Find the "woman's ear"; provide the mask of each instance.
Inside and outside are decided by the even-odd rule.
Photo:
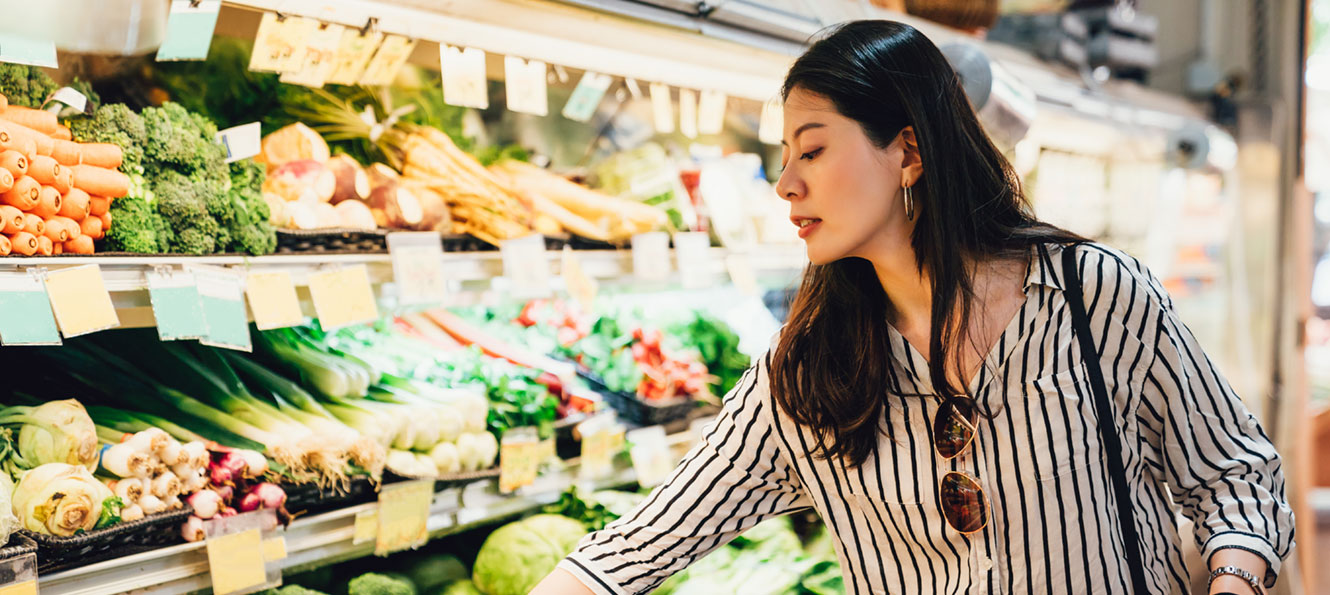
[[[922,176],[922,160],[913,127],[906,126],[899,135],[902,151],[901,169],[903,186],[913,186]]]

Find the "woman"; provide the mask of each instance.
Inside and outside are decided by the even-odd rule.
[[[1135,259],[1035,220],[1009,164],[985,136],[949,64],[923,35],[907,25],[882,21],[848,23],[816,43],[792,66],[785,83],[785,167],[776,189],[788,202],[811,263],[779,341],[729,396],[715,424],[669,479],[639,509],[589,537],[534,592],[538,594],[647,593],[680,569],[764,519],[812,507],[833,533],[849,593],[1183,593],[1189,589],[1177,528],[1177,507],[1196,523],[1196,541],[1214,573],[1209,592],[1248,595],[1271,585],[1294,540],[1278,456],[1258,425],[1182,324],[1161,285]],[[1104,382],[1094,382],[1073,323],[1069,300],[1082,295]],[[1119,508],[1107,439],[1118,435],[1124,506]],[[1101,433],[1094,386],[1105,386],[1103,404],[1114,432]],[[1075,263],[1077,274],[1068,278],[1061,262]]]

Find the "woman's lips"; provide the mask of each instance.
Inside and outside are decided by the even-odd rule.
[[[800,221],[799,226],[798,234],[801,239],[805,239],[811,235],[820,225],[821,221],[820,219],[806,219]]]

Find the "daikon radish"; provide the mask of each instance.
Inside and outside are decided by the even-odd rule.
[[[59,191],[50,186],[42,186],[38,198],[38,204],[30,211],[34,214],[44,219],[54,216],[60,213],[64,202]]]
[[[35,254],[38,249],[38,243],[36,237],[32,234],[25,231],[21,231],[9,237],[12,244],[12,252],[23,255],[28,256]]]
[[[111,198],[125,197],[129,191],[130,180],[125,174],[114,170],[86,165],[76,165],[71,168],[73,173],[73,185],[91,195],[105,196]]]
[[[62,216],[70,218],[76,221],[81,221],[88,216],[90,202],[90,198],[88,194],[79,188],[71,188],[64,196],[63,204],[60,209],[58,214]]]

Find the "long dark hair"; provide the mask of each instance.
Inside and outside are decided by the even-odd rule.
[[[920,271],[928,271],[933,289],[928,373],[935,391],[942,395],[966,394],[964,387],[954,387],[946,371],[957,346],[964,340],[975,298],[971,266],[996,259],[1024,258],[1040,243],[1081,241],[1076,235],[1037,221],[1012,167],[985,133],[965,95],[958,76],[934,44],[915,28],[895,21],[855,21],[834,28],[814,44],[790,67],[781,93],[786,99],[795,88],[826,97],[841,115],[857,121],[873,144],[886,148],[906,126],[913,127],[924,171],[912,189],[918,217],[911,241]],[[771,362],[770,381],[776,402],[792,420],[813,430],[815,456],[840,458],[856,467],[876,450],[890,376],[887,322],[894,313],[872,265],[864,259],[849,258],[808,268]]]

